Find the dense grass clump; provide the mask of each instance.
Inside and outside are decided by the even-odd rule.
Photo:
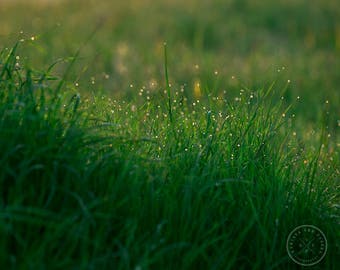
[[[338,152],[329,150],[325,132],[318,133],[319,147],[312,148],[304,147],[304,142],[292,134],[291,126],[294,119],[279,97],[284,93],[274,84],[262,89],[241,89],[237,98],[229,99],[228,94],[214,95],[208,92],[193,100],[187,97],[185,86],[177,89],[169,86],[165,92],[149,92],[147,88],[141,88],[138,97],[128,101],[118,101],[104,95],[97,94],[80,96],[65,78],[57,78],[51,74],[53,66],[44,72],[22,67],[17,63],[17,45],[10,50],[3,50],[0,57],[0,255],[0,266],[4,269],[271,269],[293,269],[297,268],[289,258],[285,248],[287,236],[294,227],[303,224],[313,224],[323,230],[329,242],[328,254],[316,269],[337,269],[339,252],[338,171]]]

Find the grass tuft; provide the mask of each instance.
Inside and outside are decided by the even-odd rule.
[[[326,151],[327,136],[321,135],[319,147],[313,150],[305,147],[292,133],[291,126],[293,119],[287,105],[276,97],[281,90],[275,85],[254,90],[240,89],[238,99],[232,99],[227,95],[215,96],[208,92],[199,100],[189,101],[184,92],[171,95],[167,67],[167,48],[164,44],[164,64],[168,106],[164,108],[163,99],[139,100],[132,104],[124,100],[115,100],[102,94],[80,94],[69,81],[51,75],[54,64],[42,72],[16,65],[17,43],[8,53],[3,49],[0,57],[0,265],[8,269],[63,269],[67,268],[148,269],[291,269],[297,268],[289,258],[285,249],[287,236],[299,224],[313,224],[323,230],[329,242],[329,251],[319,266],[323,269],[336,269],[338,265],[339,245],[338,169],[338,157]]]

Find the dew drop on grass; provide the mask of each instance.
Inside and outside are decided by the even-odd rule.
[[[201,85],[199,80],[196,80],[194,83],[194,93],[195,97],[199,98],[201,95]]]

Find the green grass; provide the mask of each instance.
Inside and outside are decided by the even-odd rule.
[[[338,90],[339,77],[337,73],[339,51],[337,31],[339,10],[333,1],[316,1],[314,6],[302,0],[254,3],[250,1],[202,2],[198,8],[193,2],[160,1],[151,5],[149,0],[138,1],[133,0],[120,3],[87,1],[37,6],[22,3],[0,5],[0,17],[4,19],[0,35],[6,39],[4,48],[0,53],[0,269],[301,269],[287,256],[286,239],[294,228],[302,224],[311,224],[321,229],[327,237],[328,250],[325,258],[312,269],[339,269],[339,193]],[[63,21],[55,29],[56,19],[63,15]],[[28,12],[36,17],[27,24]]]
[[[1,187],[1,264],[14,268],[107,268],[128,269],[132,268],[177,269],[215,268],[220,269],[247,268],[261,269],[282,268],[294,268],[285,251],[285,240],[290,231],[299,224],[312,223],[325,230],[331,248],[320,268],[335,269],[339,250],[337,245],[338,233],[336,166],[338,162],[323,149],[303,150],[296,139],[290,135],[289,123],[292,119],[282,103],[274,103],[275,85],[255,91],[242,90],[237,101],[212,96],[189,104],[183,92],[169,88],[165,94],[143,97],[130,103],[113,100],[105,96],[90,96],[82,98],[72,90],[66,91],[67,85],[62,79],[53,87],[53,78],[49,73],[15,68],[16,45],[10,52],[3,51],[1,64]],[[328,142],[322,132],[319,143],[325,146]],[[167,102],[171,104],[172,121]]]
[[[173,84],[180,85],[185,83],[191,87],[196,80],[200,80],[205,88],[216,93],[226,90],[231,94],[238,94],[238,89],[233,87],[232,76],[234,76],[251,88],[259,88],[266,82],[271,82],[278,76],[291,80],[292,85],[286,96],[287,105],[295,100],[296,96],[300,96],[303,102],[296,108],[298,117],[303,114],[302,122],[316,123],[322,116],[322,104],[329,99],[333,118],[331,124],[332,132],[337,128],[337,122],[340,111],[337,105],[340,99],[338,88],[340,81],[339,71],[340,33],[340,10],[336,0],[314,0],[312,5],[308,0],[251,1],[247,0],[203,1],[199,4],[195,1],[165,0],[155,1],[149,0],[103,1],[99,4],[91,0],[53,1],[58,4],[37,6],[25,1],[15,4],[19,0],[14,0],[9,3],[0,5],[0,15],[2,19],[0,30],[0,37],[4,45],[9,47],[19,39],[36,38],[26,49],[22,59],[34,66],[46,67],[60,57],[68,57],[83,44],[93,30],[97,29],[96,35],[83,49],[79,65],[73,72],[72,79],[78,82],[81,91],[94,91],[103,90],[109,94],[134,96],[141,86],[148,87],[151,82],[157,82],[156,90],[163,86],[163,44],[165,40],[171,49],[169,64],[172,70],[170,80]],[[218,81],[213,71],[218,71]],[[94,77],[95,85],[91,85]],[[130,84],[135,85],[131,90]]]

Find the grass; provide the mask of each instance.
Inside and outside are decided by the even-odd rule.
[[[290,231],[302,224],[312,224],[324,231],[328,242],[327,256],[313,269],[339,269],[339,160],[337,90],[338,76],[335,70],[313,69],[321,63],[334,67],[339,64],[332,58],[338,55],[335,31],[338,9],[333,7],[333,1],[319,2],[303,11],[305,1],[289,1],[288,5],[264,3],[256,5],[246,1],[222,3],[202,3],[215,16],[205,13],[195,17],[193,0],[183,4],[161,1],[153,6],[146,0],[114,4],[104,1],[99,5],[88,1],[82,6],[78,2],[55,4],[50,14],[43,13],[52,6],[4,4],[0,11],[7,18],[1,32],[12,32],[18,23],[23,28],[26,10],[39,15],[13,45],[7,45],[0,54],[0,268],[13,269],[300,269],[287,255],[286,241]],[[86,20],[93,22],[100,18],[107,18],[94,34],[85,34]],[[44,16],[57,17],[63,14],[71,14],[58,30],[50,30],[55,21]],[[81,31],[70,38],[67,29],[72,25]],[[168,42],[164,47],[158,27],[165,30]],[[299,18],[298,27],[291,27],[282,21],[292,22],[292,18]],[[144,31],[136,31],[142,18],[150,18],[144,22]],[[314,14],[322,23],[313,25],[309,14]],[[225,13],[233,17],[228,25],[223,24]],[[282,40],[278,54],[273,46],[277,39]],[[118,17],[105,17],[106,10],[113,10]],[[8,18],[15,11],[20,15],[15,22]],[[310,40],[306,36],[310,30],[315,42],[308,47]],[[8,44],[19,37],[6,34]],[[268,40],[265,44],[254,43],[258,38]],[[90,7],[94,9],[86,17],[83,11]],[[274,71],[268,71],[269,62],[276,65]],[[110,26],[114,25],[114,35],[110,36]],[[72,57],[54,60],[65,54]],[[222,37],[227,34],[232,38],[225,41]],[[304,71],[310,64],[311,74]],[[33,29],[42,35],[30,34]],[[176,16],[176,22],[170,19],[170,15]],[[254,9],[262,13],[255,16]],[[245,33],[241,39],[237,33]]]

